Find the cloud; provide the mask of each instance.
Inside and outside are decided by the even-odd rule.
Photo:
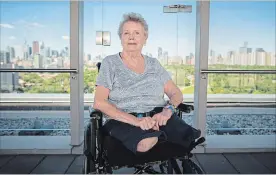
[[[17,23],[26,23],[26,21],[22,19],[21,19],[17,21],[15,22]]]
[[[71,39],[68,37],[70,36],[62,36],[62,39],[67,40]]]
[[[39,23],[33,22],[35,23],[29,23],[27,24],[31,27],[43,27],[45,26]]]
[[[17,38],[14,36],[10,36],[9,39],[11,40],[15,40]]]
[[[0,26],[4,28],[10,28],[10,29],[14,28],[14,26],[10,24],[7,24],[1,23]]]
[[[46,26],[40,23],[34,22],[29,22],[25,20],[21,19],[16,22],[17,23],[22,24],[26,27],[31,29],[34,28],[41,28]]]

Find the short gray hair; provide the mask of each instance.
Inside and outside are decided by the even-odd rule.
[[[118,33],[119,37],[121,38],[121,37],[123,26],[125,23],[131,21],[140,23],[143,27],[145,31],[146,36],[148,36],[148,25],[144,18],[139,14],[138,13],[130,12],[132,13],[125,14],[123,15],[123,19],[120,24],[119,26]]]

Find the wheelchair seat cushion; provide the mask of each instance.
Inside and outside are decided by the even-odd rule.
[[[114,166],[133,166],[138,164],[142,164],[150,162],[168,160],[169,158],[176,157],[185,156],[190,150],[190,148],[180,145],[168,142],[169,141],[160,141],[151,149],[147,152],[142,153],[138,152],[135,154],[131,151],[126,148],[120,141],[110,136],[105,136],[103,145],[106,152],[107,157],[109,165]]]

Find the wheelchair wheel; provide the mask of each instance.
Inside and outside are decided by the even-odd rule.
[[[183,174],[204,174],[203,170],[201,169],[199,165],[196,164],[196,163],[189,159],[186,159],[182,161]]]
[[[85,155],[83,167],[82,174],[97,174],[95,170],[96,170],[94,163],[91,159],[90,161]]]
[[[93,129],[92,125],[89,123],[87,126],[84,135],[85,133],[84,144],[84,156],[85,154],[83,165],[82,173],[85,174],[96,174],[95,161],[94,163],[93,157],[96,156],[96,133],[95,129]]]
[[[173,168],[170,160],[169,160],[162,162],[159,166],[160,170],[162,174],[173,174]]]

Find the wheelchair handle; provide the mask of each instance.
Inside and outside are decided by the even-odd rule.
[[[189,113],[194,110],[194,106],[193,105],[189,105],[182,103],[180,103],[177,107],[178,110],[182,112]]]
[[[96,120],[101,119],[102,115],[102,112],[98,110],[96,110],[92,107],[90,105],[89,110],[89,112],[90,118],[94,119],[98,119]]]

